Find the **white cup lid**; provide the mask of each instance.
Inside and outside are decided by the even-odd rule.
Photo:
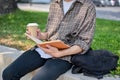
[[[27,26],[38,26],[38,24],[36,23],[28,23]]]

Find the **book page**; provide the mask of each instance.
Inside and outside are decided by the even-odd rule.
[[[52,58],[52,56],[48,54],[47,54],[42,50],[39,48],[34,49],[39,53],[42,58]],[[25,33],[25,35],[38,44],[43,43],[42,41],[30,35]]]
[[[26,33],[25,34],[25,35],[38,44],[41,43],[42,43],[42,41]]]
[[[45,53],[42,49],[38,48],[34,49],[39,53],[41,57],[47,59],[48,58],[52,58],[52,56],[48,54]]]

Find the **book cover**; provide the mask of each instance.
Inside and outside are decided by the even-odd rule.
[[[43,42],[40,40],[32,36],[25,33],[25,35],[35,42],[37,42],[35,43],[42,47],[46,48],[46,45],[49,45],[55,47],[59,49],[66,49],[70,47],[70,46],[66,44],[62,41],[60,40],[56,40]]]

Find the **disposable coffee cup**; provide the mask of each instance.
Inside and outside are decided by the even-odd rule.
[[[37,38],[37,30],[39,25],[36,23],[28,23],[27,25],[27,29],[30,33],[30,35]]]

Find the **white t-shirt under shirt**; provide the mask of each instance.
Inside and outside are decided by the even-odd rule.
[[[63,5],[64,15],[65,15],[75,0],[73,0],[69,2],[67,2],[63,0]],[[39,48],[34,49],[39,53],[42,58],[52,58],[52,56],[48,54],[47,54]]]
[[[65,15],[75,0],[74,0],[67,2],[64,0],[63,1],[63,5],[64,15]]]

